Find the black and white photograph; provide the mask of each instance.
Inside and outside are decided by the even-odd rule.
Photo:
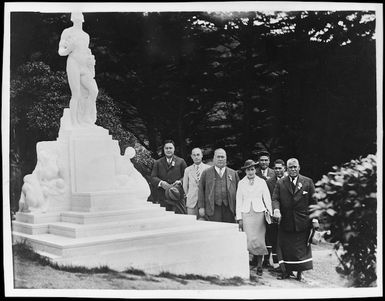
[[[6,2],[4,7],[3,79],[2,84],[3,253],[5,297],[165,298],[224,299],[293,299],[383,297],[382,191],[383,129],[383,3],[234,1],[230,2],[160,2],[156,3],[104,2]]]

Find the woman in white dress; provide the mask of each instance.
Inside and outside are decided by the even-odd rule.
[[[271,199],[268,187],[264,179],[256,176],[256,170],[255,165],[258,165],[252,160],[247,160],[242,168],[246,172],[246,176],[238,183],[238,187],[236,195],[236,218],[241,229],[246,233],[248,251],[254,256],[251,264],[257,266],[257,275],[262,276],[263,271],[262,264],[263,255],[267,255],[268,253],[265,242],[266,222],[265,223],[264,211],[268,210],[271,214],[272,210],[272,206]]]

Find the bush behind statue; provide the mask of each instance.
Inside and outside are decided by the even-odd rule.
[[[316,183],[316,192],[315,196],[318,200],[318,204],[311,206],[312,217],[318,217],[322,219],[326,228],[331,230],[331,241],[336,243],[334,247],[341,264],[335,269],[341,274],[347,276],[350,282],[350,286],[360,287],[375,286],[377,277],[376,270],[377,226],[377,191],[376,178],[377,164],[375,155],[368,155],[367,157],[354,160],[344,164],[342,167],[333,167],[333,171],[323,176],[321,180]]]

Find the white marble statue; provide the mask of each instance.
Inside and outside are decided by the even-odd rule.
[[[149,186],[149,185],[145,179],[141,174],[134,166],[131,160],[135,155],[135,149],[131,147],[127,147],[124,156],[119,156],[116,161],[117,174],[116,179],[116,189],[128,189],[131,195],[139,198],[146,199],[148,198],[151,192]]]
[[[32,174],[29,174],[24,177],[24,182],[19,202],[19,212],[47,212],[49,205],[49,201],[50,197],[59,195],[64,193],[65,183],[63,179],[57,163],[57,154],[43,150],[39,150],[37,154],[37,164]]]
[[[96,100],[98,92],[98,88],[95,79],[95,59],[89,48],[89,43],[90,39],[88,34],[82,30],[82,24],[84,20],[82,13],[76,12],[71,14],[71,19],[73,26],[65,29],[62,33],[59,45],[58,53],[62,56],[68,56],[66,69],[69,84],[71,91],[70,109],[71,121],[73,127],[94,127],[96,120]]]

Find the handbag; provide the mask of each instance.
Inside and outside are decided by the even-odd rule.
[[[264,201],[263,197],[262,196],[262,201],[266,210],[264,212],[264,216],[267,224],[272,224],[273,222],[272,216],[271,215]]]

